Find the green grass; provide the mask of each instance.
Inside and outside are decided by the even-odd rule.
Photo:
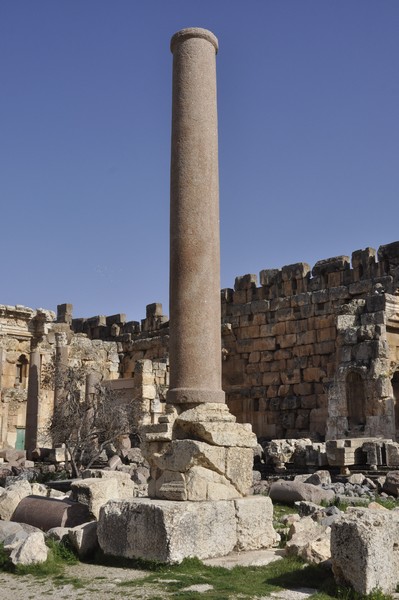
[[[31,565],[18,565],[14,568],[14,572],[19,575],[24,575],[29,574],[41,578],[61,576],[64,571],[65,565],[77,564],[78,560],[76,556],[70,548],[53,540],[47,540],[45,544],[49,547],[48,557],[45,562]]]
[[[399,498],[394,500],[394,499],[385,498],[377,497],[375,500],[377,503],[390,510],[399,507]]]
[[[142,587],[147,584],[155,585],[169,594],[171,599],[201,600],[204,598],[208,600],[230,600],[238,596],[243,599],[249,599],[283,589],[293,587],[309,587],[322,590],[328,593],[336,589],[331,572],[320,566],[308,566],[298,559],[292,558],[286,558],[274,562],[264,567],[236,567],[230,570],[220,567],[209,567],[204,565],[197,559],[185,559],[181,564],[165,566],[150,573],[144,578],[124,581],[117,585],[122,588],[131,587]],[[188,592],[182,590],[192,585],[206,583],[212,585],[214,589],[204,592]],[[335,597],[327,595],[326,598]]]
[[[276,527],[284,527],[282,522],[282,518],[288,515],[298,513],[297,507],[293,505],[287,505],[279,503],[273,503],[273,525]]]
[[[85,587],[86,583],[80,579],[76,577],[70,577],[64,575],[64,574],[60,574],[52,578],[52,582],[58,587],[62,587],[66,585],[70,585],[75,589],[81,589]]]
[[[282,520],[285,516],[292,514],[297,514],[298,510],[296,506],[288,505],[277,503],[273,503],[273,525],[276,531],[279,533],[280,537],[279,547],[283,549],[286,545],[288,537],[286,524],[285,526]]]
[[[46,543],[49,549],[47,560],[45,562],[31,565],[19,565],[15,566],[12,564],[8,555],[4,550],[3,545],[0,543],[0,570],[12,572],[18,575],[25,575],[29,574],[39,578],[48,578],[62,576],[66,564],[75,564],[79,561],[70,548],[51,540],[47,540]]]

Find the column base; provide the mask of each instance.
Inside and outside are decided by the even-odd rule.
[[[101,508],[98,524],[98,539],[101,548],[106,555],[152,560],[168,563],[178,563],[189,556],[204,559],[227,555],[233,551],[253,550],[271,547],[279,538],[273,527],[273,507],[270,498],[262,496],[251,496],[243,499],[208,502],[182,502],[142,498],[125,501],[110,501]]]
[[[201,389],[191,388],[176,388],[168,390],[166,398],[169,404],[191,404],[214,403],[225,403],[225,392],[221,390]]]

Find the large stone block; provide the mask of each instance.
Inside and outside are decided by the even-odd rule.
[[[394,511],[374,511],[366,509],[351,509],[336,522],[332,524],[331,539],[331,555],[333,572],[338,584],[352,586],[358,593],[366,595],[378,588],[385,593],[395,592],[399,579],[399,554],[398,550],[399,528],[399,514]]]
[[[263,496],[254,496],[235,500],[234,503],[236,509],[237,529],[237,542],[235,550],[240,551],[254,550],[270,547],[279,540],[279,536],[273,526],[273,506],[270,498]]]
[[[225,555],[232,551],[237,542],[234,502],[224,501],[195,503],[166,501],[147,499],[120,502],[110,501],[101,509],[98,527],[98,538],[100,546],[105,554],[130,558],[140,558],[170,563],[179,562],[190,556],[202,559]]]
[[[170,563],[180,562],[187,557],[197,557],[201,559],[227,555],[234,550],[253,550],[271,546],[279,538],[272,526],[272,505],[269,498],[259,496],[234,500],[207,502],[180,502],[149,499],[136,499],[132,501],[110,501],[101,509],[97,532],[100,547],[105,554],[130,558],[140,558]]]
[[[73,482],[71,486],[72,492],[72,499],[77,502],[87,505],[91,514],[96,518],[98,518],[101,506],[112,499],[129,499],[133,498],[134,492],[134,484],[129,475],[124,473],[124,478],[119,477],[99,478],[87,478],[80,481]]]
[[[235,498],[239,495],[235,486],[231,484],[225,476],[200,466],[195,466],[190,469],[185,476],[187,493],[187,500],[195,501],[199,502],[204,500],[208,501],[229,500]]]
[[[253,448],[215,446],[195,440],[184,439],[163,443],[158,443],[157,447],[147,453],[149,461],[152,467],[152,481],[149,488],[149,496],[167,500],[190,500],[197,501],[225,500],[240,497],[246,495],[252,484]]]

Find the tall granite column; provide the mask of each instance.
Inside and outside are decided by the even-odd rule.
[[[148,494],[151,498],[186,501],[227,500],[244,496],[252,484],[253,450],[257,439],[248,425],[236,423],[235,417],[229,412],[221,385],[221,347],[220,256],[218,190],[217,108],[216,101],[216,55],[218,44],[216,37],[209,31],[197,28],[180,30],[172,37],[173,71],[170,240],[170,385],[165,412],[156,424],[143,427],[142,450],[151,467]]]
[[[199,28],[188,28],[178,32],[172,37],[173,71],[170,233],[170,388],[167,395],[167,401],[172,404],[215,402],[225,402],[225,395],[221,388],[221,324],[220,301],[220,260],[217,115],[216,82],[216,55],[218,48],[217,38],[209,31]]]
[[[221,334],[220,311],[217,129],[215,62],[217,40],[213,34],[203,29],[191,28],[177,32],[170,41],[173,57],[173,107],[171,175],[170,384],[165,411],[156,423],[141,427],[141,449],[150,466],[148,498],[136,498],[118,507],[114,501],[108,502],[100,516],[98,537],[100,546],[106,554],[178,563],[188,555],[202,559],[226,555],[233,551],[253,550],[272,545],[276,538],[272,525],[272,506],[270,498],[261,496],[245,497],[252,483],[253,449],[258,442],[249,425],[238,423],[228,409],[221,386]]]
[[[31,458],[33,450],[37,447],[38,425],[39,398],[40,388],[40,376],[41,360],[39,348],[33,348],[30,354],[29,371],[27,398],[26,426],[25,439],[25,446],[29,460]]]

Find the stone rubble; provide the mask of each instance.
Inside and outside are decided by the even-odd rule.
[[[332,568],[338,584],[351,586],[360,594],[366,595],[377,589],[386,594],[395,592],[399,581],[399,511],[386,511],[352,508],[333,524],[331,530],[331,544]]]

